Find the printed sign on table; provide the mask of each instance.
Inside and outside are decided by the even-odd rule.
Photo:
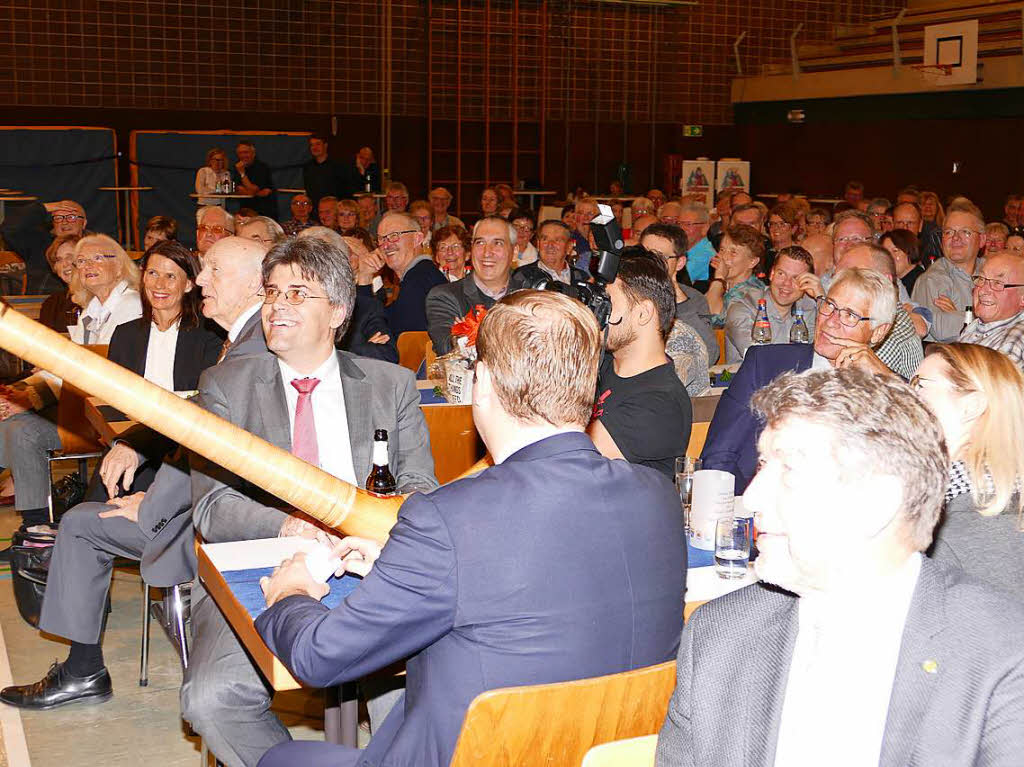
[[[750,162],[732,159],[722,159],[717,162],[716,192],[720,193],[727,189],[750,192]]]
[[[703,196],[701,200],[710,210],[713,206],[714,200],[714,189],[711,183],[715,177],[715,161],[703,158],[696,160],[684,160],[682,167],[682,173],[680,181],[681,195],[685,198],[692,195],[695,200],[699,194]]]

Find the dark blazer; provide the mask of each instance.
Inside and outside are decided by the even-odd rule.
[[[357,294],[349,326],[341,342],[337,344],[339,348],[357,355],[376,359],[397,364],[399,359],[397,348],[397,340],[389,326],[380,302],[373,297]],[[383,344],[371,343],[367,339],[379,332],[389,336],[389,341]]]
[[[924,560],[906,619],[878,767],[977,765],[1008,767],[1020,765],[1024,746],[1024,603],[955,569]],[[657,767],[773,767],[789,668],[798,631],[798,597],[757,583],[706,603],[695,612],[682,633],[677,666],[677,684],[657,744]],[[927,659],[937,663],[937,673],[928,673],[921,667]]]
[[[370,182],[372,192],[381,193],[381,175],[379,167],[376,162],[370,164],[364,172],[360,171],[353,158],[342,170],[342,186],[339,192],[339,198],[345,198],[352,197],[359,193],[365,192],[366,181]]]
[[[424,331],[428,329],[428,325],[425,306],[427,296],[431,289],[437,285],[446,284],[445,278],[430,259],[426,258],[415,264],[401,278],[398,296],[394,302],[384,308],[386,319],[396,339],[402,333],[408,331]],[[357,295],[373,296],[371,286],[357,286]]]
[[[437,488],[429,436],[412,372],[398,366],[337,351],[354,474],[361,483],[371,472],[372,435],[377,428],[389,431],[389,466],[401,493]],[[200,381],[200,397],[203,408],[287,451],[292,450],[290,418],[278,358],[268,352],[225,361],[204,373]],[[194,525],[208,542],[236,541],[277,536],[287,514],[277,508],[281,503],[257,487],[198,455],[191,455]]]
[[[356,679],[397,660],[408,657],[406,691],[359,758],[358,765],[441,767],[449,764],[465,712],[475,695],[489,689],[592,677],[659,663],[671,658],[679,637],[686,568],[678,499],[670,483],[652,469],[602,457],[584,433],[564,433],[531,444],[476,477],[454,482],[426,495],[415,494],[404,503],[381,556],[359,587],[334,611],[307,597],[289,597],[260,615],[255,626],[274,653],[304,682],[321,688]]]
[[[757,462],[757,440],[762,427],[750,407],[751,395],[784,372],[791,371],[800,372],[811,367],[813,359],[813,346],[808,344],[778,344],[763,346],[753,346],[749,348],[739,369],[722,395],[711,422],[701,457],[704,469],[714,469],[731,472],[735,477],[735,493],[741,495],[755,474]]]
[[[512,292],[523,289],[530,289],[540,281],[544,279],[551,279],[551,275],[540,268],[537,261],[517,268],[513,273],[509,283],[508,291]],[[580,282],[588,282],[589,274],[571,265],[571,280],[574,284]]]
[[[179,330],[175,350],[173,373],[175,391],[192,391],[197,389],[200,372],[216,363],[225,337],[222,330],[204,320],[198,327],[186,330]],[[108,358],[139,375],[144,375],[151,328],[151,323],[139,318],[122,324],[116,327],[109,343]]]
[[[451,330],[453,323],[463,318],[475,305],[482,305],[486,310],[495,304],[495,300],[480,290],[470,273],[463,278],[453,283],[445,283],[432,288],[426,299],[426,311],[428,322],[428,330],[435,352],[439,355],[448,353],[451,349]]]
[[[141,530],[150,540],[143,552],[140,564],[141,573],[146,582],[155,586],[169,586],[192,580],[196,572],[196,563],[192,517],[191,482],[186,459],[180,455],[161,464],[139,508],[138,522]],[[246,323],[227,352],[222,363],[254,353],[267,351],[260,315],[258,310]],[[146,427],[134,427],[136,439],[146,436],[143,431]],[[167,448],[160,456],[166,455],[175,444],[162,437]],[[155,449],[157,441],[151,437],[146,440],[150,449]],[[129,444],[138,449],[129,434]]]

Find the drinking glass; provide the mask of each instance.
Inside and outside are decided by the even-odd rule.
[[[675,475],[676,485],[683,511],[685,533],[689,536],[690,528],[689,517],[692,500],[693,477],[695,472],[701,470],[701,459],[684,456],[675,459]]]
[[[714,557],[716,574],[724,579],[741,578],[746,575],[750,552],[750,521],[744,518],[730,517],[723,517],[718,520],[716,525]]]

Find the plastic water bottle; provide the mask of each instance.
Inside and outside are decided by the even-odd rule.
[[[758,304],[757,311],[753,325],[751,334],[752,340],[754,345],[766,345],[772,343],[772,334],[770,322],[767,313],[766,300],[762,298],[758,300]]]
[[[799,309],[795,309],[793,313],[794,317],[794,321],[789,334],[789,342],[793,344],[801,343],[805,344],[810,342],[808,328],[804,320],[803,310]]]

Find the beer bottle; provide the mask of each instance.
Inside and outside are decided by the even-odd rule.
[[[365,482],[365,489],[374,496],[383,497],[392,496],[397,493],[397,482],[390,471],[388,463],[388,432],[383,429],[376,429],[374,433],[372,457],[373,466]]]

